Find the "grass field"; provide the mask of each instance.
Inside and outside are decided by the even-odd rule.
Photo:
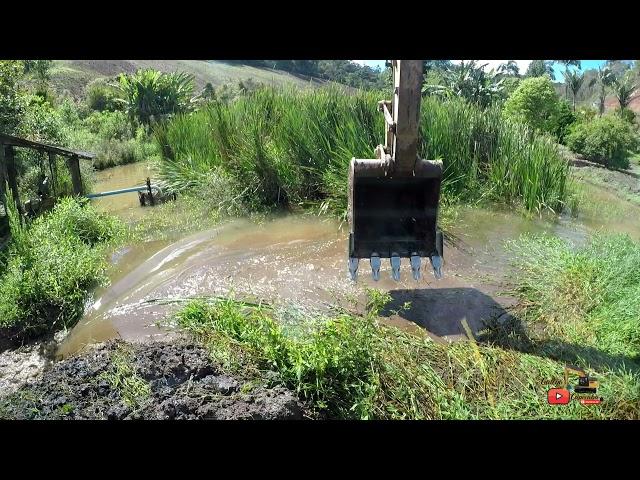
[[[318,86],[325,82],[315,80],[311,82],[303,78],[282,71],[265,69],[216,61],[190,60],[55,60],[51,73],[51,83],[54,89],[59,92],[67,90],[77,99],[83,95],[85,86],[95,79],[112,77],[121,73],[132,73],[139,69],[150,68],[165,72],[183,71],[194,75],[197,90],[202,89],[209,81],[214,87],[227,83],[236,83],[241,80],[245,81],[249,79],[268,85],[288,85],[300,87]]]

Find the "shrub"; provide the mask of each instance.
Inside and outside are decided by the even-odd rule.
[[[571,129],[567,137],[567,146],[575,152],[582,154],[588,159],[602,164],[609,168],[628,168],[630,154],[638,147],[638,138],[632,126],[613,113],[588,122],[575,124]]]
[[[89,289],[95,285],[106,283],[104,252],[100,247],[122,235],[124,231],[118,222],[111,217],[96,212],[87,202],[65,197],[57,203],[54,210],[38,218],[28,225],[22,225],[14,208],[9,210],[12,237],[6,267],[0,282],[0,335],[16,340],[24,340],[48,332],[71,326],[80,318]]]
[[[26,103],[23,117],[18,129],[17,135],[22,136],[31,140],[62,146],[68,145],[68,139],[60,112],[39,96],[29,95],[25,97]]]
[[[82,126],[86,127],[89,131],[104,140],[109,140],[113,139],[120,140],[127,140],[132,138],[131,129],[126,114],[120,111],[111,112],[109,111],[94,112],[87,117],[82,121]]]
[[[593,107],[585,106],[580,106],[576,111],[576,121],[587,122],[592,120],[598,116],[598,110]]]
[[[94,111],[90,115],[69,127],[70,142],[75,148],[90,151],[96,154],[93,165],[98,170],[119,165],[127,164],[149,159],[156,155],[156,148],[154,143],[150,141],[145,129],[140,126],[135,132],[135,137],[132,132],[131,126],[125,113],[120,111]]]
[[[622,119],[629,123],[630,124],[636,126],[637,122],[636,113],[632,110],[628,108],[625,108],[620,110],[619,109],[618,113]]]
[[[564,144],[566,136],[568,133],[571,126],[577,119],[577,115],[573,112],[569,103],[565,100],[561,100],[558,105],[558,109],[555,117],[553,134],[555,135],[559,142]]]
[[[86,104],[90,109],[102,112],[103,111],[115,111],[121,109],[121,105],[117,100],[118,95],[116,89],[108,84],[103,80],[99,79],[87,85],[86,90]]]
[[[557,130],[557,119],[560,107],[560,103],[551,81],[547,76],[523,79],[513,93],[505,102],[503,110],[505,116],[510,119],[526,124],[533,129],[555,134]]]

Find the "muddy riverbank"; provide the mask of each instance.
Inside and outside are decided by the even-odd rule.
[[[324,217],[294,216],[273,218],[261,223],[240,219],[178,239],[150,241],[127,246],[111,253],[110,286],[95,290],[87,303],[84,316],[68,333],[58,334],[57,341],[44,340],[17,349],[0,352],[0,397],[10,395],[23,385],[34,386],[44,378],[53,385],[58,371],[76,363],[98,344],[115,340],[133,342],[135,351],[144,357],[144,343],[180,341],[180,334],[166,322],[188,297],[230,295],[279,305],[326,311],[335,305],[364,301],[366,288],[373,287],[390,293],[392,301],[382,313],[384,322],[406,330],[424,329],[438,342],[468,338],[461,323],[464,319],[475,334],[496,318],[503,318],[517,300],[509,294],[511,266],[504,242],[527,233],[550,233],[580,245],[594,230],[620,231],[640,240],[639,208],[603,188],[593,186],[589,192],[589,200],[574,218],[570,215],[541,219],[528,219],[507,209],[460,207],[453,223],[446,233],[444,279],[435,281],[427,261],[420,281],[413,280],[407,264],[403,265],[400,283],[391,280],[389,264],[383,264],[380,282],[372,281],[368,261],[361,261],[358,282],[349,281],[346,260],[347,235],[344,226]],[[141,182],[149,172],[145,164],[137,164],[99,172],[105,182],[96,186],[98,190],[118,188]],[[130,221],[144,221],[144,213],[152,210],[139,207],[136,194],[128,198],[97,199],[101,208]]]
[[[292,392],[280,386],[268,385],[268,380],[226,375],[212,362],[205,348],[183,341],[171,343],[154,342],[143,345],[129,344],[119,341],[113,341],[87,349],[83,354],[53,365],[44,372],[39,379],[13,393],[0,398],[0,419],[177,419],[303,419],[305,409]]]

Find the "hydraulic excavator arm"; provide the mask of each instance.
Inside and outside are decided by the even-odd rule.
[[[423,62],[419,60],[392,60],[394,90],[392,101],[380,101],[378,105],[385,118],[385,145],[379,145],[375,150],[376,159],[352,159],[350,164],[348,216],[350,228],[349,243],[349,267],[352,280],[356,279],[360,258],[370,258],[373,280],[379,280],[381,258],[390,258],[393,279],[400,280],[400,258],[409,258],[414,278],[420,279],[421,256],[430,258],[436,278],[442,278],[443,236],[437,229],[437,216],[443,164],[439,161],[422,160],[418,155],[421,93],[423,74]]]

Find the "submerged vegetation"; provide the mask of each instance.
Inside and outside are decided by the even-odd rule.
[[[233,178],[243,186],[243,198],[257,207],[321,205],[340,215],[346,211],[348,166],[351,158],[371,158],[373,147],[382,141],[383,120],[376,108],[381,92],[362,92],[351,94],[335,89],[307,92],[281,91],[262,89],[228,104],[214,103],[189,116],[180,116],[156,129],[156,137],[162,156],[159,168],[161,177],[177,190],[204,184],[213,170]],[[530,211],[561,210],[566,194],[568,167],[551,139],[536,136],[523,125],[504,121],[498,108],[482,109],[457,99],[442,101],[435,98],[424,98],[422,106],[421,129],[425,140],[420,147],[421,157],[431,159],[442,158],[444,165],[443,191],[446,196],[467,199],[487,198],[521,206]]]

